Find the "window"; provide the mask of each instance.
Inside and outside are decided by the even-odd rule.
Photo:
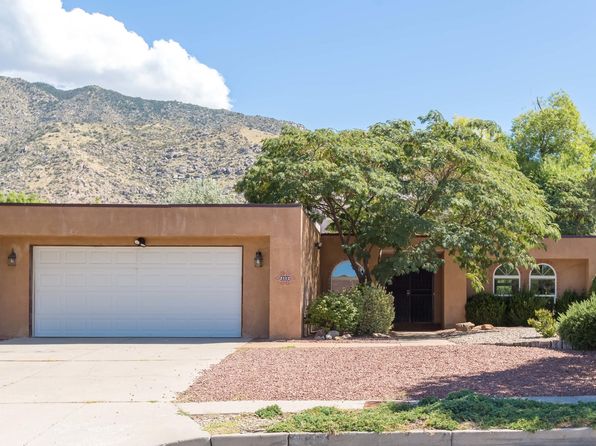
[[[555,302],[556,298],[556,273],[553,267],[545,263],[539,264],[530,272],[530,281],[529,286],[530,290],[540,296],[551,297]]]
[[[496,295],[505,296],[509,296],[520,290],[520,274],[518,269],[508,265],[500,265],[494,270],[493,281],[493,293]]]
[[[339,291],[357,286],[359,282],[356,274],[349,261],[346,260],[341,262],[336,265],[332,272],[331,277],[331,283],[330,287],[331,291]]]

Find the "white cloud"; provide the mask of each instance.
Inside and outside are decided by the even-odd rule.
[[[68,11],[64,9],[60,0],[0,0],[0,74],[18,77],[31,81],[40,81],[64,88],[71,88],[94,84],[130,95],[150,99],[177,100],[213,108],[231,108],[228,89],[222,76],[215,70],[201,63],[187,52],[178,42],[171,40],[156,40],[150,45],[139,35],[126,29],[125,25],[112,17],[97,13],[90,14],[78,8]]]

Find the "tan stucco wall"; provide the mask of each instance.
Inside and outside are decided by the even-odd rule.
[[[573,289],[580,292],[589,289],[593,278],[596,274],[596,237],[564,237],[558,241],[546,240],[546,249],[535,249],[530,252],[539,263],[547,263],[555,268],[557,275],[557,293],[561,294],[567,289]],[[444,264],[435,275],[434,287],[435,291],[434,320],[446,328],[453,327],[456,323],[465,321],[465,305],[467,297],[475,293],[466,277],[465,272],[461,270],[451,257],[443,253]],[[321,266],[320,271],[321,291],[326,291],[330,289],[330,278],[333,268],[340,262],[347,259],[341,247],[339,239],[336,235],[324,234],[321,238],[323,242],[320,262]],[[492,274],[497,265],[493,265],[487,272],[488,280],[485,287],[488,292],[492,291]],[[522,287],[528,288],[529,270],[519,268],[522,279]],[[376,264],[374,255],[372,265]]]
[[[538,263],[546,263],[552,266],[555,270],[557,278],[557,295],[561,294],[566,290],[570,289],[579,292],[584,292],[589,290],[593,279],[596,274],[596,237],[564,237],[557,242],[550,240],[546,242],[546,249],[537,249],[530,251]],[[529,276],[530,270],[526,268],[519,268],[521,279],[520,284],[523,289],[529,289]],[[487,281],[485,285],[485,291],[492,292],[494,271],[498,265],[493,265],[487,272]],[[468,282],[467,292],[468,296],[476,293]]]
[[[242,299],[243,335],[254,337],[293,338],[301,336],[303,299],[313,291],[305,288],[305,269],[311,270],[313,258],[303,258],[303,234],[316,231],[299,206],[278,207],[250,206],[22,206],[0,205],[0,337],[30,336],[30,248],[35,245],[85,245],[132,246],[135,237],[144,236],[149,246],[243,246],[243,295]],[[295,278],[289,285],[282,285],[277,278],[281,271],[288,272]],[[261,250],[265,259],[263,268],[255,268],[253,260],[256,250]],[[6,258],[13,247],[18,257],[16,268],[7,266]]]

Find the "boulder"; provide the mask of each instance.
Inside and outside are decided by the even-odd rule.
[[[455,324],[455,328],[457,331],[464,332],[468,332],[472,330],[474,327],[476,325],[470,322],[462,322],[464,323],[459,323]]]
[[[335,330],[332,330],[327,333],[328,334],[326,335],[331,337],[331,339],[335,339],[335,338],[340,336],[340,335],[339,331]]]
[[[326,334],[328,335],[325,335],[325,339],[328,340],[332,340],[333,338],[330,334]]]
[[[481,330],[493,330],[496,328],[491,324],[482,324],[480,327]]]

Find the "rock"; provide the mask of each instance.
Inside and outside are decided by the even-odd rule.
[[[315,335],[314,338],[314,340],[324,340],[325,338],[325,336],[321,336]]]
[[[327,336],[330,336],[332,340],[333,339],[340,336],[340,335],[339,331],[335,330],[332,330],[327,333]]]
[[[476,325],[470,322],[462,322],[464,323],[459,323],[455,324],[455,328],[457,331],[464,332],[468,332],[472,330],[474,327]]]
[[[325,339],[328,340],[332,340],[333,338],[331,335],[327,334],[326,336],[325,334]]]
[[[481,330],[493,330],[496,328],[491,324],[482,324],[480,327]]]
[[[373,333],[372,337],[373,336],[375,338],[390,338],[391,336],[387,334],[381,333]]]
[[[318,337],[324,338],[326,333],[327,332],[323,329],[318,329],[314,334],[315,338]]]
[[[343,339],[351,339],[352,337],[352,335],[348,333],[347,333],[343,335]]]

